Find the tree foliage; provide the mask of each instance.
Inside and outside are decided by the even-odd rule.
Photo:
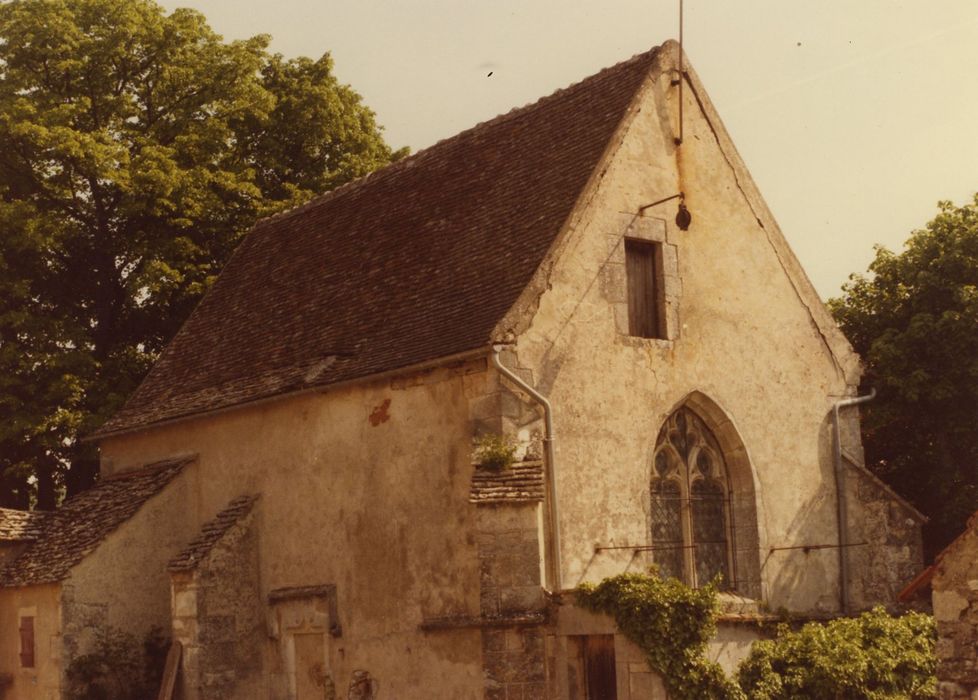
[[[225,43],[197,12],[183,8],[167,14],[151,0],[16,0],[0,4],[0,340],[0,505],[27,506],[35,482],[38,505],[52,507],[58,488],[81,489],[95,478],[94,452],[77,440],[116,411],[214,278],[244,232],[260,217],[360,176],[396,158],[384,142],[373,116],[353,90],[336,82],[330,57],[288,59],[269,53],[267,36]]]
[[[840,697],[855,700],[922,700],[936,696],[935,626],[932,617],[919,613],[909,613],[901,617],[891,617],[881,607],[855,618],[841,618],[825,623],[807,623],[797,632],[780,625],[776,639],[754,642],[749,656],[738,669],[738,680],[747,697],[757,700],[787,700],[793,698],[806,698],[810,700],[835,700]]]
[[[966,519],[978,506],[978,197],[959,208],[946,201],[939,204],[940,212],[925,228],[914,232],[899,255],[879,246],[867,275],[853,275],[842,296],[829,302],[833,314],[867,366],[864,384],[877,388],[879,397],[864,408],[864,440],[869,466],[931,519],[925,532],[928,551],[932,555],[963,529]]]

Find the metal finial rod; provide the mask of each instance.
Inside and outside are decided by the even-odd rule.
[[[683,85],[684,79],[683,62],[684,8],[684,0],[679,0],[679,48],[678,52],[679,90],[679,136],[673,140],[677,146],[682,144],[684,135],[683,124]]]

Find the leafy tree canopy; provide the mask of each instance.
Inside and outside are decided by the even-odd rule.
[[[748,657],[738,669],[738,681],[746,696],[755,700],[778,700],[796,698],[815,700],[835,700],[839,698],[871,700],[923,700],[935,697],[937,685],[934,649],[936,632],[933,620],[929,615],[913,612],[893,618],[880,607],[854,618],[839,618],[826,623],[811,622],[794,631],[786,625],[780,626],[776,639],[755,642]]]
[[[947,201],[939,203],[940,213],[923,229],[915,231],[899,255],[879,246],[868,275],[854,275],[843,289],[843,296],[830,301],[830,309],[868,368],[863,382],[878,389],[878,399],[865,407],[864,440],[869,466],[931,519],[925,531],[928,553],[933,554],[961,531],[968,516],[978,508],[978,194],[971,203],[958,207]]]
[[[0,505],[26,506],[35,496],[40,507],[53,507],[60,487],[79,490],[96,478],[95,452],[77,441],[118,409],[214,278],[243,234],[257,219],[363,175],[397,157],[384,142],[373,115],[352,89],[336,82],[330,57],[287,59],[269,52],[267,36],[225,43],[196,11],[181,9],[168,14],[151,0],[15,0],[0,4],[0,312]]]

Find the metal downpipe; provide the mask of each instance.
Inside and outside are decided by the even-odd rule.
[[[876,398],[876,391],[874,387],[868,395],[840,400],[833,405],[833,443],[835,476],[837,495],[837,513],[840,591],[840,605],[842,613],[847,615],[850,611],[849,590],[849,576],[847,550],[849,545],[848,538],[848,506],[845,487],[845,476],[843,470],[843,459],[841,439],[840,416],[840,409],[866,403]]]
[[[501,363],[500,354],[505,345],[494,344],[492,350],[492,363],[499,372],[518,386],[544,409],[545,430],[544,445],[550,506],[551,551],[553,583],[553,592],[558,593],[562,590],[561,557],[559,521],[559,510],[557,496],[557,479],[554,454],[554,435],[552,406],[549,400],[512,371]]]

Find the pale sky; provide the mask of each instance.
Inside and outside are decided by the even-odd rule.
[[[898,250],[907,236],[934,216],[939,198],[962,204],[978,189],[978,2],[972,0],[685,0],[685,49],[789,241],[823,298],[836,295],[850,273],[867,269],[875,242]],[[678,35],[678,0],[627,0],[599,2],[538,0],[163,0],[164,7],[191,6],[204,13],[212,26],[230,40],[265,32],[273,37],[273,49],[287,56],[333,54],[338,79],[353,86],[377,114],[389,144],[418,150],[516,106],[521,106]]]

